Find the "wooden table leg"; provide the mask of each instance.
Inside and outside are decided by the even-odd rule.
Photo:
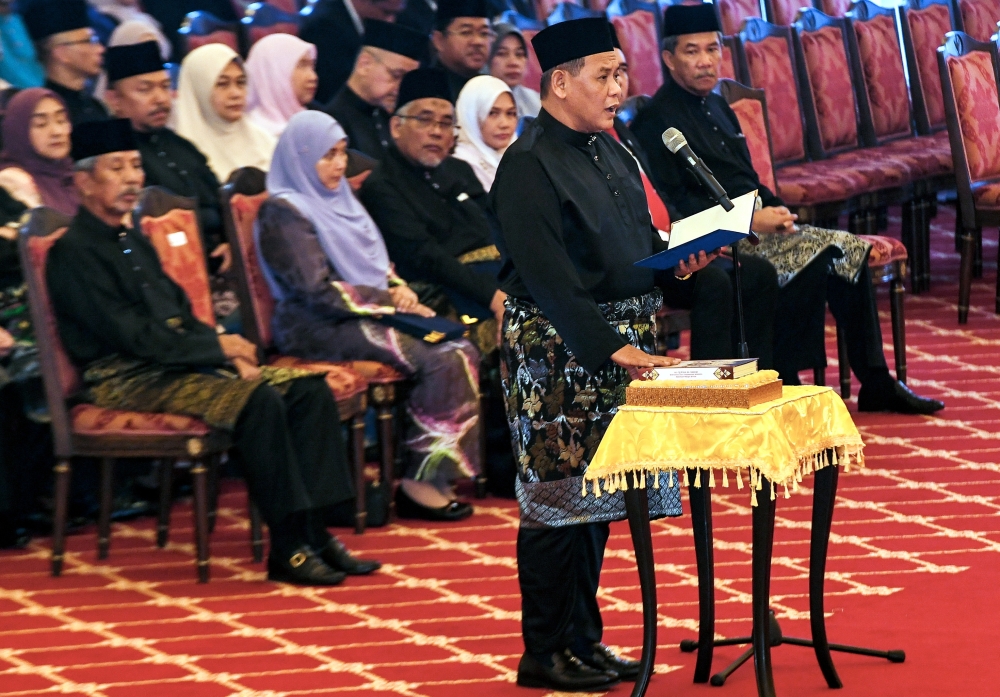
[[[761,490],[757,494],[758,505],[753,508],[752,581],[752,606],[753,628],[752,632],[755,672],[759,697],[775,697],[775,692],[771,659],[771,645],[769,607],[769,593],[771,562],[776,505],[771,497],[773,484],[765,479]]]
[[[833,664],[825,626],[824,599],[824,577],[839,471],[838,466],[827,466],[815,472],[813,511],[811,531],[809,583],[810,617],[813,645],[817,661],[830,688],[842,688],[842,683]]]
[[[698,652],[694,676],[694,683],[707,683],[711,672],[714,644],[714,564],[711,507],[711,490],[707,485],[697,488],[692,486],[688,488],[698,574],[699,604],[699,621]],[[689,470],[689,480],[694,482],[695,470]]]
[[[634,548],[639,575],[643,613],[643,639],[639,673],[630,697],[644,697],[653,671],[655,657],[657,633],[657,607],[655,577],[647,492],[635,486],[631,486],[624,494],[628,520]]]

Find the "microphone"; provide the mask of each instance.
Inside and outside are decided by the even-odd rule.
[[[725,190],[718,182],[709,168],[694,154],[682,133],[677,128],[668,128],[661,136],[663,142],[667,149],[685,159],[690,169],[709,192],[712,197],[727,211],[731,211],[734,207]]]

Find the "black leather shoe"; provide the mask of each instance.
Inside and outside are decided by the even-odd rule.
[[[341,584],[346,577],[345,573],[332,569],[317,555],[310,548],[303,546],[298,549],[288,557],[278,557],[272,552],[268,558],[268,580],[306,586],[331,586]]]
[[[545,688],[562,692],[598,692],[606,690],[620,682],[618,674],[612,671],[604,671],[591,668],[568,652],[552,654],[553,666],[548,668],[528,653],[523,654],[518,666],[517,685],[524,687]]]
[[[885,411],[906,414],[921,414],[926,415],[934,413],[944,408],[944,403],[938,400],[919,396],[898,380],[869,390],[867,384],[862,386],[858,395],[858,410],[862,412],[876,412]]]
[[[400,518],[413,519],[441,522],[453,522],[463,520],[471,516],[473,512],[473,506],[469,503],[455,500],[440,508],[431,508],[418,503],[405,494],[403,487],[399,486],[396,491],[395,497],[396,509],[397,514]]]
[[[588,656],[579,651],[572,654],[589,667],[602,671],[611,671],[617,673],[623,681],[633,682],[638,678],[640,667],[640,662],[619,657],[609,648],[601,643],[594,643]]]
[[[331,538],[321,552],[321,558],[332,570],[343,572],[348,575],[363,575],[371,573],[381,568],[381,563],[374,560],[365,560],[354,557],[344,545],[337,538]]]

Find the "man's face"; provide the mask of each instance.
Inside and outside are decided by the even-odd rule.
[[[566,107],[576,120],[575,129],[584,132],[604,131],[613,127],[615,114],[623,98],[622,90],[615,78],[618,67],[618,59],[613,51],[587,56],[583,67],[577,76],[557,71],[552,77],[557,79],[561,73],[565,81],[561,89],[563,93]]]
[[[77,172],[75,181],[85,203],[93,210],[108,216],[118,217],[128,215],[136,205],[144,180],[141,155],[138,151],[124,151],[105,154],[99,157],[92,172]]]
[[[355,70],[362,89],[365,93],[360,95],[368,104],[380,106],[391,114],[395,109],[401,81],[406,74],[419,67],[419,62],[413,59],[393,52],[371,47],[363,47]]]
[[[53,58],[60,63],[87,77],[95,77],[100,74],[102,68],[103,56],[105,50],[94,33],[90,28],[82,28],[53,35],[49,40],[49,45]]]
[[[445,100],[436,98],[427,98],[412,101],[408,106],[404,115],[395,115],[390,122],[391,133],[399,150],[407,159],[429,169],[437,168],[450,153],[454,144],[455,134],[454,129],[455,121],[453,104]]]
[[[465,75],[473,75],[479,73],[487,62],[490,43],[494,37],[488,18],[459,17],[453,20],[445,31],[433,31],[432,41],[442,64],[451,71]]]
[[[717,83],[722,54],[718,32],[704,32],[679,36],[675,52],[663,51],[662,56],[670,72],[672,79],[689,92],[701,96],[709,94]]]
[[[172,87],[169,75],[166,70],[157,72],[133,76],[117,81],[105,95],[113,112],[117,117],[129,118],[135,131],[148,132],[165,128],[171,112]]]

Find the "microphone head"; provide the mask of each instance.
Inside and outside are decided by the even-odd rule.
[[[687,145],[687,141],[682,132],[675,128],[671,127],[664,131],[661,137],[663,143],[672,153],[676,153],[683,147]]]

